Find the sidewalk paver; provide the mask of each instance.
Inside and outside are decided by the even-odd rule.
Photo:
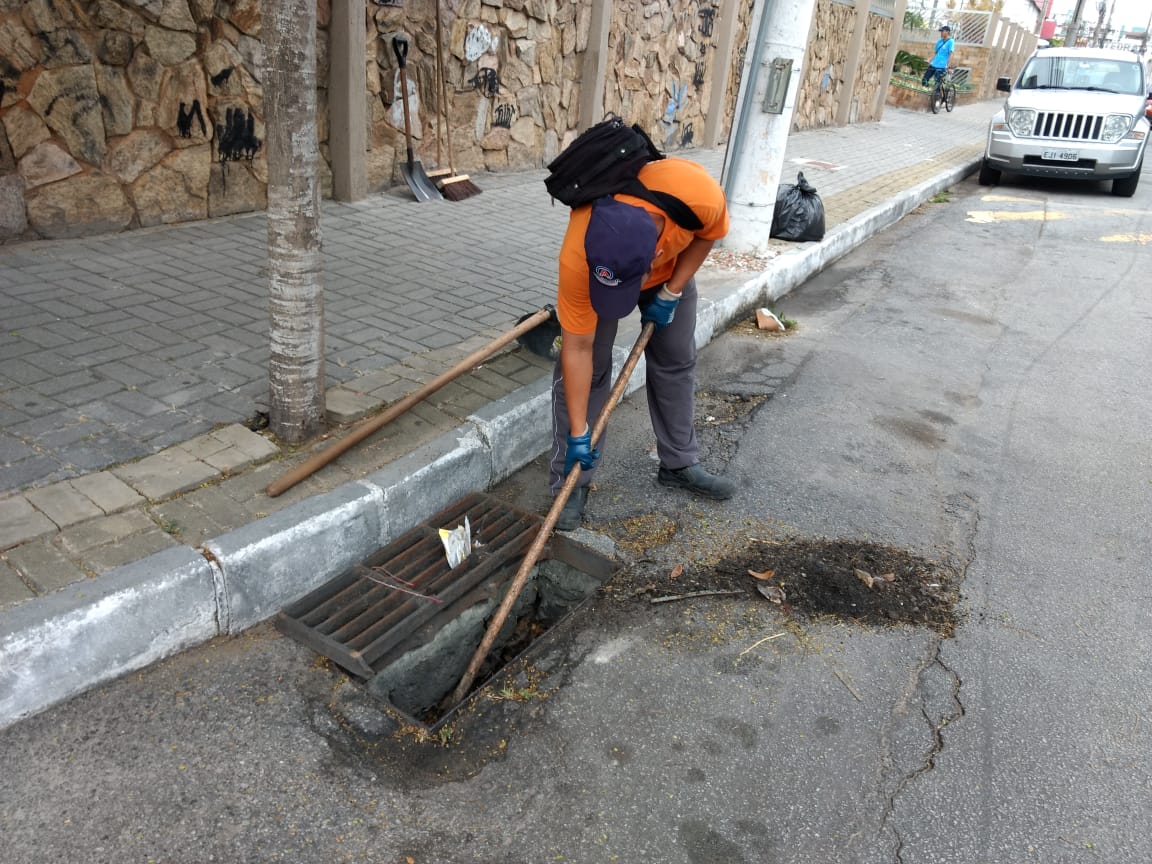
[[[44,514],[34,508],[24,495],[15,495],[0,500],[0,550],[53,533],[57,530],[58,526]]]

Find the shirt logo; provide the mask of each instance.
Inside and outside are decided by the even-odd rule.
[[[604,265],[599,265],[593,268],[592,272],[595,279],[602,284],[609,287],[615,287],[621,284],[621,279],[616,276],[612,269]]]

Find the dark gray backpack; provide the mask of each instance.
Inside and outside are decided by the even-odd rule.
[[[638,179],[638,172],[646,163],[665,158],[642,129],[636,123],[630,126],[620,118],[612,115],[607,119],[589,128],[579,136],[547,166],[550,173],[545,180],[546,187],[552,198],[572,207],[584,205],[604,196],[616,194],[629,194],[657,205],[682,228],[691,231],[699,230],[704,225],[687,204],[672,194],[649,189]]]

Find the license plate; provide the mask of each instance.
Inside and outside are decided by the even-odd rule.
[[[1074,162],[1079,160],[1079,156],[1078,151],[1060,150],[1046,150],[1042,152],[1042,158],[1046,160]]]

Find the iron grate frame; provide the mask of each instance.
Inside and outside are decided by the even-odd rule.
[[[278,612],[274,625],[285,634],[328,659],[365,683],[378,674],[427,625],[442,626],[465,610],[452,608],[455,602],[480,590],[501,591],[517,570],[543,525],[543,518],[483,493],[470,494],[416,525],[383,548]],[[561,534],[552,534],[539,560],[556,559],[603,582],[619,570],[618,562]],[[473,539],[473,552],[455,568],[449,567],[438,530],[461,525],[467,516]]]

